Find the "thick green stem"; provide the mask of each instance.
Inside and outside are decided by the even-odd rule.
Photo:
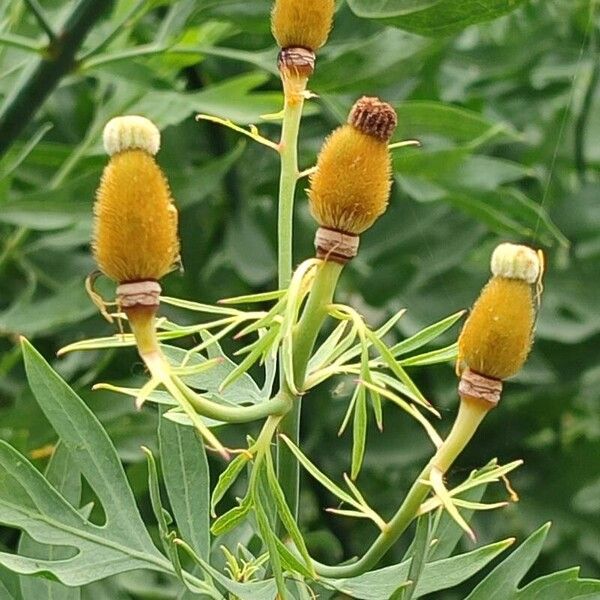
[[[44,55],[35,61],[31,66],[28,74],[21,85],[8,95],[0,109],[0,156],[7,150],[35,115],[38,110],[64,77],[74,67],[76,54],[90,30],[111,4],[111,1],[89,0],[78,0],[56,39],[50,45]]]
[[[327,315],[327,307],[332,301],[334,292],[343,266],[335,262],[325,261],[318,268],[315,280],[301,318],[295,328],[293,343],[294,381],[298,389],[302,390],[306,372],[307,366],[319,332]],[[297,519],[298,507],[299,467],[297,461],[287,445],[279,439],[277,456],[278,472],[278,478],[292,513]],[[297,444],[299,436],[301,398],[296,398],[295,404],[282,420],[280,426],[280,431]],[[290,393],[285,384],[283,390]]]
[[[386,529],[378,537],[360,560],[350,564],[341,566],[331,566],[315,563],[315,570],[319,576],[333,578],[343,578],[357,576],[373,568],[406,530],[416,516],[421,505],[432,488],[427,482],[431,471],[434,467],[445,473],[470,441],[481,422],[491,407],[482,401],[472,400],[467,398],[461,400],[458,414],[451,431],[432,459],[421,472],[413,484],[400,508],[388,523]]]
[[[266,417],[275,416],[282,416],[291,409],[293,402],[293,396],[282,391],[273,398],[267,401],[255,405],[235,407],[218,404],[196,393],[177,377],[173,377],[174,382],[190,403],[196,410],[200,414],[206,417],[229,423],[245,423],[262,419]]]

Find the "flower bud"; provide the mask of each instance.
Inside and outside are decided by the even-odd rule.
[[[324,45],[331,30],[335,5],[334,0],[276,0],[272,10],[271,21],[273,34],[280,48],[284,49],[291,48],[303,48],[313,52]]]
[[[500,244],[493,253],[491,264],[493,276],[483,289],[464,326],[459,338],[458,370],[462,372],[466,368],[475,373],[491,379],[502,380],[516,374],[522,367],[530,351],[533,341],[533,331],[536,315],[536,292],[534,284],[538,282],[543,268],[540,259],[535,251],[525,246],[509,244]]]
[[[322,229],[338,232],[347,236],[356,236],[367,230],[386,209],[391,189],[391,155],[387,145],[397,125],[396,113],[390,105],[376,98],[363,97],[355,104],[349,116],[348,123],[335,130],[326,141],[319,155],[315,172],[311,177],[311,186],[308,192],[311,213]],[[322,253],[328,253],[329,249],[321,246]],[[347,238],[342,243],[347,246]]]
[[[167,180],[153,157],[160,145],[160,134],[149,120],[136,116],[114,118],[104,129],[104,144],[111,158],[103,173],[96,197],[93,247],[95,258],[101,271],[110,278],[121,284],[158,280],[171,270],[179,257],[179,244],[177,232],[177,211],[173,203]]]

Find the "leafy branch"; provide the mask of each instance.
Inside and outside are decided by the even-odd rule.
[[[95,0],[79,0],[73,8],[60,32],[56,36],[52,35],[50,43],[42,55],[31,65],[28,76],[5,99],[0,109],[0,157],[11,146],[64,76],[75,66],[77,53],[89,31],[108,9],[110,2],[99,2]],[[48,29],[52,30],[48,24]]]

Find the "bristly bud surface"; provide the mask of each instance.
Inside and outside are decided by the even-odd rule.
[[[375,99],[365,102],[361,98],[350,113],[350,124],[343,125],[333,132],[325,142],[319,155],[315,173],[311,176],[309,194],[311,212],[320,226],[345,233],[357,235],[369,228],[387,208],[391,186],[391,156],[387,141],[393,132],[396,121],[392,106]]]
[[[297,47],[304,48],[313,52],[325,44],[332,26],[335,4],[335,0],[276,0],[272,9],[271,20],[272,32],[280,48],[284,49]]]
[[[472,310],[459,337],[459,350],[458,365],[459,371],[468,368],[478,374],[501,380],[515,375],[522,367],[531,349],[533,341],[533,332],[536,315],[536,292],[534,284],[539,280],[541,267],[537,254],[531,248],[509,244],[502,244],[493,252],[492,267],[493,276],[483,289]]]
[[[166,178],[147,147],[130,146],[140,139],[139,131],[134,135],[129,127],[126,137],[121,138],[120,150],[112,156],[104,171],[96,194],[93,247],[95,258],[101,271],[110,278],[121,284],[152,280],[157,281],[170,271],[179,259],[179,242],[177,232],[178,216]],[[111,139],[115,124],[115,119],[108,124],[105,136]],[[152,148],[159,148],[152,135]]]

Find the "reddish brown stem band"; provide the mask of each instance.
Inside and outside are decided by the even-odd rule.
[[[290,76],[295,76],[303,78],[308,78],[313,74],[315,66],[316,57],[314,51],[301,47],[289,47],[281,50],[278,56],[278,67],[281,73]]]
[[[319,227],[315,236],[315,245],[317,258],[345,264],[357,255],[359,246],[360,237],[357,235],[323,227]]]
[[[488,377],[477,373],[468,368],[462,373],[458,388],[459,394],[461,397],[481,400],[489,403],[491,408],[495,407],[498,403],[501,397],[503,385],[501,380]]]
[[[117,289],[117,298],[118,304],[123,310],[139,307],[158,308],[161,290],[160,284],[155,281],[149,280],[136,282],[120,284]]]

